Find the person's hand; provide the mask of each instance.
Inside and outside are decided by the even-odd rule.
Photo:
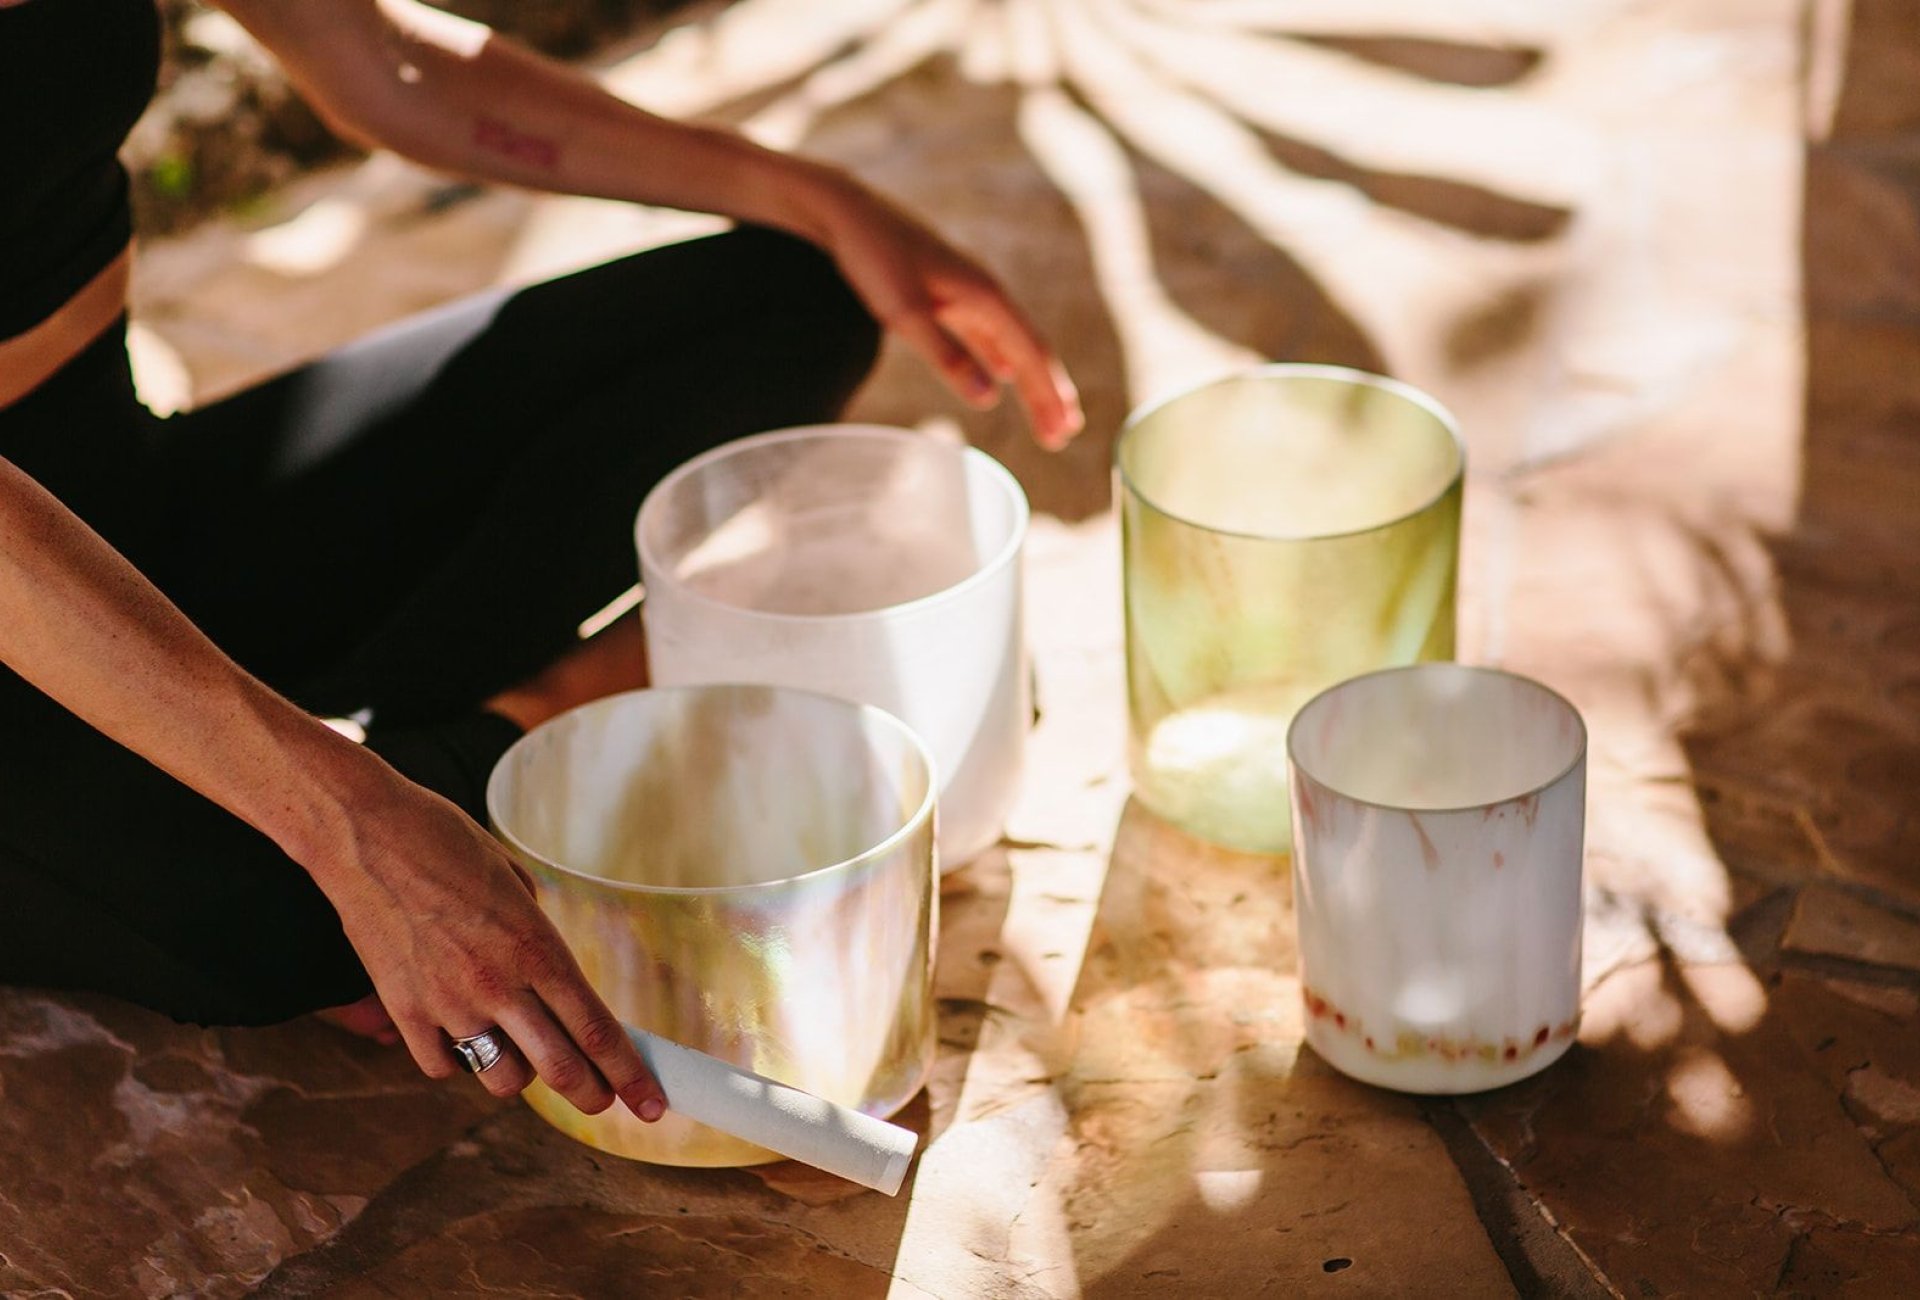
[[[818,239],[879,322],[919,352],[963,400],[980,409],[996,404],[1001,382],[1012,386],[1027,411],[1037,442],[1053,450],[1064,447],[1084,424],[1077,392],[1061,362],[991,274],[920,221],[877,194],[844,177],[837,177],[822,207]]]
[[[358,815],[346,861],[330,863],[316,877],[340,914],[346,932],[415,1060],[429,1077],[446,1078],[461,1070],[449,1040],[490,1031],[508,1043],[499,1062],[476,1076],[496,1096],[515,1096],[537,1075],[584,1113],[600,1113],[618,1096],[641,1120],[653,1121],[665,1111],[665,1097],[617,1020],[589,985],[563,941],[533,900],[530,885],[498,843],[448,800],[396,777],[394,787]]]

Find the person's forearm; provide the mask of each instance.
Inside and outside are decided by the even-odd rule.
[[[74,714],[267,834],[327,887],[326,872],[351,863],[353,809],[367,799],[380,798],[399,778],[378,759],[266,688],[222,653],[116,551],[21,469],[0,458],[0,661]]]
[[[718,214],[819,239],[825,214],[851,183],[835,169],[767,150],[730,131],[669,121],[626,103],[577,73],[476,25],[407,0],[328,7],[327,31],[274,0],[235,0],[230,6],[278,52],[304,90],[339,129],[430,166],[465,176],[557,192],[625,200]]]
[[[1043,446],[1062,447],[1083,424],[1075,390],[1057,356],[990,273],[914,217],[836,168],[769,151],[728,131],[669,122],[627,104],[569,70],[520,49],[477,25],[405,0],[218,0],[273,51],[328,119],[347,132],[445,170],[544,189],[709,212],[790,232],[821,247],[876,321],[930,362],[962,400],[981,408],[993,405],[1003,384],[1017,390]]]

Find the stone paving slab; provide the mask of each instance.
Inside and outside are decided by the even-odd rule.
[[[853,414],[987,447],[1020,475],[1038,511],[1027,560],[1042,717],[1008,841],[944,882],[939,1057],[932,1086],[904,1115],[930,1139],[903,1195],[890,1201],[791,1165],[712,1173],[631,1166],[568,1142],[531,1115],[316,1025],[204,1032],[101,1000],[0,993],[0,1294],[1202,1296],[1245,1294],[1909,1295],[1920,1266],[1920,517],[1920,18],[1904,0],[1580,0],[1547,6],[1484,1],[740,0],[635,48],[605,71],[624,94],[836,158],[925,209],[1006,277],[1061,346],[1086,391],[1090,433],[1064,457],[1031,449],[1011,413],[968,413],[895,348]],[[1263,355],[1381,368],[1430,389],[1460,413],[1472,450],[1460,597],[1462,656],[1536,674],[1580,705],[1592,731],[1584,1023],[1575,1049],[1535,1080],[1460,1101],[1406,1099],[1344,1080],[1302,1047],[1286,863],[1211,850],[1156,822],[1127,799],[1115,532],[1106,457],[1124,412],[1154,395]],[[218,224],[146,251],[137,296],[142,381],[163,406],[199,400],[427,303],[708,227],[675,214],[464,189],[383,159],[295,184],[248,227]]]

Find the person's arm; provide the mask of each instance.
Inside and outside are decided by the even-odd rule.
[[[0,457],[0,661],[74,714],[266,834],[309,874],[335,906],[388,1011],[425,1073],[444,1078],[456,1069],[440,1031],[501,1026],[547,1082],[587,1112],[603,1111],[616,1094],[638,1113],[657,1114],[665,1099],[610,1012],[595,995],[502,849],[454,805],[402,778],[373,753],[345,739],[244,672],[107,543],[20,468]],[[528,1080],[527,1062],[516,1057],[481,1077],[495,1093],[517,1092]]]
[[[337,130],[448,172],[545,190],[710,212],[795,233],[827,250],[878,319],[926,357],[961,397],[978,406],[997,400],[996,378],[1015,387],[1043,444],[1062,446],[1082,424],[1077,395],[1056,357],[989,273],[912,217],[837,169],[762,148],[729,131],[665,120],[615,98],[590,81],[473,23],[406,0],[217,0],[279,57],[293,78]]]

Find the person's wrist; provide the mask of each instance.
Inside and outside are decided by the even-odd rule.
[[[293,721],[285,745],[294,775],[292,788],[282,801],[272,824],[262,827],[284,852],[303,867],[326,892],[364,867],[367,826],[381,816],[379,810],[403,799],[406,781],[376,754],[330,728],[319,719],[302,716]]]
[[[833,165],[787,155],[774,155],[779,161],[778,170],[763,180],[769,214],[764,223],[773,225],[830,251],[840,232],[869,194],[863,185],[850,174]]]

